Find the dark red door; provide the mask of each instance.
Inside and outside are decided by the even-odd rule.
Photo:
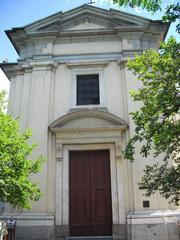
[[[98,150],[96,151],[70,151],[70,236],[84,236],[107,235],[112,235],[112,219],[111,196],[110,169],[109,150]]]

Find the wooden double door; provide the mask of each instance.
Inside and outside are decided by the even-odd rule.
[[[91,151],[70,151],[69,158],[70,156],[70,236],[103,236],[112,234],[112,215],[111,192],[110,169],[110,161],[109,150],[95,150]]]

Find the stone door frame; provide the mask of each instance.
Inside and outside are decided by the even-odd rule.
[[[125,199],[123,185],[124,180],[122,178],[123,174],[122,173],[123,169],[121,167],[121,159],[117,160],[115,152],[116,152],[114,143],[107,143],[103,144],[102,143],[94,144],[80,144],[76,145],[72,144],[62,144],[62,159],[56,161],[56,225],[60,226],[69,227],[69,151],[78,150],[99,150],[108,149],[110,152],[110,163],[111,183],[111,187],[112,209],[112,218],[113,224],[125,224],[126,220],[125,211]]]

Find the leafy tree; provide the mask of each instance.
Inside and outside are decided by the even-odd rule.
[[[0,92],[0,201],[5,202],[10,204],[14,207],[23,208],[31,208],[31,201],[35,201],[39,199],[42,193],[37,184],[37,183],[30,180],[29,177],[32,173],[36,173],[40,171],[43,159],[40,155],[36,160],[32,160],[28,157],[32,152],[35,146],[34,144],[30,145],[28,141],[31,135],[31,130],[21,131],[18,120],[13,119],[11,116],[3,112],[5,99],[4,101],[5,91]]]
[[[133,72],[142,83],[142,87],[137,91],[130,92],[134,101],[141,101],[143,104],[139,111],[131,113],[132,118],[135,124],[135,134],[128,142],[125,152],[125,157],[128,159],[133,160],[135,151],[135,143],[140,141],[141,145],[140,153],[143,157],[147,157],[153,150],[155,157],[161,154],[164,156],[163,163],[159,163],[152,166],[146,166],[144,171],[145,173],[140,184],[143,188],[147,189],[147,196],[149,196],[156,191],[159,191],[162,196],[169,199],[173,204],[178,205],[180,198],[180,165],[178,165],[180,162],[180,119],[179,115],[180,103],[180,72],[179,68],[180,64],[180,43],[177,43],[174,38],[170,38],[166,43],[161,43],[159,51],[152,49],[144,51],[142,55],[135,55],[134,60],[129,60],[127,64],[128,68]],[[177,166],[169,166],[167,161],[171,158],[176,162]]]
[[[5,95],[6,97],[6,93],[3,89],[1,92],[0,90],[0,111],[1,111],[5,110],[7,101],[6,100]]]
[[[161,0],[113,0],[113,2],[118,4],[121,6],[128,6],[132,8],[137,7],[139,7],[148,11],[149,12],[155,13],[155,12],[163,10],[161,6],[163,1]],[[178,1],[177,3],[173,4],[169,4],[166,8],[163,18],[164,21],[173,22],[177,21],[175,20],[180,20],[180,5]],[[180,32],[180,23],[178,22],[176,26],[177,32]]]
[[[180,32],[180,4],[178,3],[176,4],[171,4],[167,6],[166,11],[163,17],[163,20],[169,22],[175,22],[177,20],[178,22],[176,26],[176,29],[179,34]]]
[[[128,6],[133,8],[134,7],[140,7],[147,10],[148,11],[153,12],[157,12],[155,11],[161,10],[161,4],[162,0],[140,0],[142,1],[136,0],[113,0],[113,2],[119,4],[121,6]]]
[[[153,148],[155,157],[161,154],[164,154],[164,159],[163,163],[158,163],[152,166],[147,166],[144,170],[144,175],[140,184],[142,188],[146,189],[146,195],[149,196],[157,191],[175,205],[179,205],[180,201],[180,157],[179,153],[180,147],[179,143],[180,141],[180,119],[179,115],[180,99],[180,73],[179,69],[180,61],[180,44],[176,42],[176,40],[172,38],[166,43],[162,43],[160,47],[160,51],[152,50],[147,50],[140,56],[136,55],[134,60],[129,61],[127,65],[134,73],[142,83],[142,87],[139,91],[131,93],[134,101],[140,101],[143,103],[143,107],[138,111],[131,114],[135,124],[135,136],[129,140],[125,152],[125,157],[131,160],[134,160],[135,142],[142,142],[140,153],[143,157],[147,157],[152,151]],[[137,7],[147,10],[148,12],[155,13],[162,10],[163,0],[113,0],[113,2],[118,4],[121,6],[128,6],[132,8]],[[176,22],[176,31],[180,34],[180,6],[179,2],[167,5],[162,20],[168,22]],[[172,166],[168,165],[168,159],[172,158],[176,162],[176,166]]]

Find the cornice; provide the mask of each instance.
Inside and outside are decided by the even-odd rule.
[[[33,71],[55,71],[58,65],[58,63],[56,63],[53,61],[42,61],[22,62],[20,61],[16,63],[4,63],[0,64],[0,66],[3,71],[9,80],[10,80],[18,75],[22,75],[25,73],[30,73]]]
[[[0,66],[3,71],[9,80],[11,80],[11,78],[16,77],[16,74],[17,72],[22,70],[20,66],[19,67],[18,63],[1,63]]]
[[[94,66],[104,68],[107,66],[108,66],[109,62],[107,61],[90,61],[86,62],[72,62],[66,63],[66,65],[68,68],[73,69],[81,67],[90,67]]]
[[[73,69],[84,67],[88,67],[97,66],[103,68],[107,67],[110,62],[116,62],[120,65],[122,65],[126,62],[128,58],[133,58],[134,54],[134,51],[123,51],[118,53],[114,53],[90,54],[86,54],[78,55],[78,61],[77,59],[77,55],[59,56],[48,56],[50,55],[44,56],[37,56],[31,59],[30,59],[23,61],[21,60],[16,63],[4,63],[0,64],[0,66],[6,75],[9,79],[9,80],[14,77],[18,74],[30,73],[34,70],[35,71],[43,71],[41,70],[48,71],[55,71],[59,64],[65,64],[68,68]],[[140,51],[136,51],[136,53],[141,54],[143,50],[138,50]]]
[[[113,131],[123,131],[128,127],[124,126],[120,126],[116,127],[99,127],[87,128],[89,127],[85,128],[79,128],[81,127],[77,128],[53,128],[51,131],[55,133],[61,133],[59,132],[65,133],[67,132],[72,133],[87,132],[103,132],[110,131],[108,132]]]
[[[33,69],[35,71],[43,71],[41,70],[49,71],[47,70],[52,71],[54,71],[57,67],[58,64],[56,63],[53,62],[55,61],[38,61],[40,62],[36,61],[32,62],[34,61],[30,62],[29,64]]]
[[[36,32],[36,31],[28,33],[27,36],[35,38],[42,37],[52,38],[53,37],[57,39],[57,38],[66,37],[89,36],[98,36],[103,34],[104,35],[114,34],[115,35],[119,33],[126,33],[126,34],[134,32],[134,33],[139,32],[143,33],[147,28],[148,27],[138,26],[133,26],[135,27],[129,26],[116,26],[112,27],[103,29],[95,29],[77,30],[60,30],[40,31]]]

